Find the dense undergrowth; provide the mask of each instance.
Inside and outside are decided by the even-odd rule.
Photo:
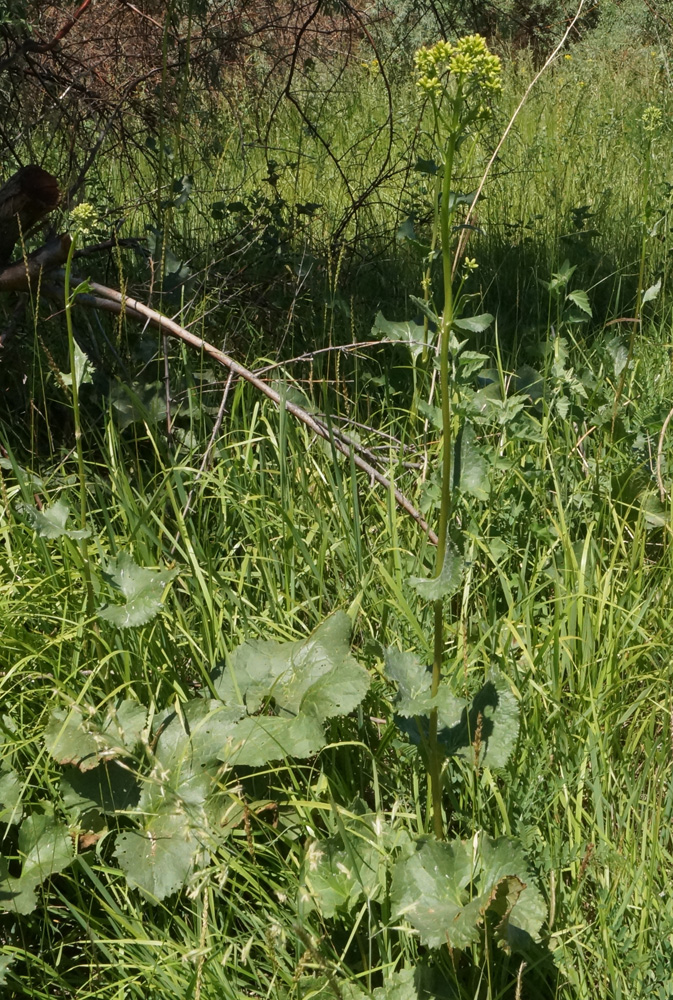
[[[183,347],[169,346],[171,417],[168,434],[162,345],[156,334],[75,311],[86,481],[84,499],[76,469],[66,330],[36,302],[3,349],[0,806],[3,838],[0,893],[0,982],[9,997],[360,997],[669,997],[673,923],[671,903],[671,582],[669,446],[664,427],[671,400],[667,129],[668,62],[657,47],[605,52],[587,45],[572,49],[535,89],[496,165],[467,247],[480,266],[468,279],[475,312],[490,311],[496,324],[470,337],[468,360],[457,376],[467,420],[455,450],[452,537],[467,565],[460,587],[447,604],[446,675],[454,697],[468,704],[496,669],[502,700],[511,707],[506,752],[490,760],[483,721],[453,748],[444,785],[448,837],[467,846],[463,896],[493,893],[453,948],[435,939],[431,880],[414,884],[431,911],[413,924],[400,872],[411,872],[412,842],[429,833],[427,774],[414,744],[396,724],[405,685],[392,683],[390,648],[432,661],[432,613],[408,582],[431,569],[434,552],[423,531],[332,447]],[[380,338],[375,318],[422,320],[417,304],[432,166],[415,93],[395,79],[391,175],[375,188],[332,244],[351,204],[339,173],[290,106],[273,117],[265,156],[252,140],[260,106],[182,120],[183,134],[152,138],[133,172],[102,156],[86,192],[104,222],[124,215],[120,236],[149,236],[148,256],[114,252],[104,265],[85,257],[76,268],[147,293],[154,303],[278,380],[286,394],[350,429],[385,462],[385,471],[433,523],[439,505],[441,440],[432,362],[400,343],[327,351],[295,363],[297,353]],[[387,149],[386,130],[366,138],[386,112],[379,69],[355,66],[314,116],[356,193]],[[298,666],[294,679],[319,707],[310,718],[278,666],[292,643],[307,639],[329,616],[320,655],[328,680],[316,694]],[[502,105],[460,178],[463,192],[475,189],[486,155],[533,74],[528,59],[506,60]],[[266,741],[237,759],[237,726],[262,727]],[[484,876],[500,849],[506,856],[507,887]],[[644,111],[653,105],[663,111],[654,131]],[[166,188],[152,191],[159,156]],[[533,917],[514,917],[536,893]],[[456,846],[447,880],[463,865]]]

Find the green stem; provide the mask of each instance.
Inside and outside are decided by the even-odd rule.
[[[72,263],[77,241],[77,233],[72,238],[65,267],[64,285],[65,291],[65,314],[69,352],[73,413],[80,496],[80,528],[86,531],[87,521],[87,507],[86,474],[83,449],[79,401],[79,390],[77,378],[75,344],[72,317],[72,308],[76,295],[71,293],[71,279]],[[94,611],[94,594],[88,555],[87,539],[83,537],[80,541],[80,550],[82,562],[82,571],[87,593],[87,613],[92,615]]]
[[[444,305],[440,328],[440,387],[443,433],[442,487],[435,575],[440,576],[443,567],[447,548],[448,525],[451,503],[451,475],[452,423],[449,369],[449,347],[454,308],[450,248],[453,210],[451,204],[451,185],[462,102],[460,88],[454,102],[454,111],[445,156],[440,217],[444,296]],[[430,713],[428,749],[434,835],[440,840],[445,835],[442,810],[441,761],[438,744],[438,711],[435,706]],[[431,694],[434,699],[440,686],[444,643],[443,599],[439,598],[434,605],[434,641]]]

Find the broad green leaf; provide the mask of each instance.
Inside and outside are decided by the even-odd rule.
[[[642,513],[648,528],[658,528],[665,527],[669,522],[669,505],[662,503],[658,494],[653,491],[647,491],[642,498]]]
[[[176,891],[185,883],[192,869],[194,856],[199,846],[184,815],[179,813],[162,812],[149,820],[143,829],[124,832],[118,835],[115,842],[115,853],[121,868],[125,873],[130,886],[138,888],[145,897],[152,901],[159,901]]]
[[[643,291],[642,298],[642,305],[657,298],[660,292],[662,284],[661,278],[653,285]]]
[[[466,422],[459,442],[460,446],[460,463],[459,467],[454,461],[454,487],[483,501],[488,500],[490,493],[490,483],[489,466],[485,458],[477,446],[475,433],[470,423]]]
[[[86,715],[78,705],[69,710],[53,709],[44,733],[45,745],[48,752],[59,764],[73,764],[82,771],[91,770],[102,761],[128,755],[141,740],[147,717],[147,710],[133,699],[125,699],[118,708],[110,707],[101,724],[90,714]]]
[[[402,321],[396,322],[386,320],[380,311],[376,316],[371,335],[377,336],[381,335],[390,341],[402,343],[408,347],[413,358],[417,357],[423,350],[425,346],[425,334],[424,327],[412,321]]]
[[[411,858],[401,858],[395,866],[392,888],[392,900],[395,916],[406,918],[418,932],[422,943],[434,948],[446,944],[453,948],[463,949],[479,940],[486,917],[490,916],[496,935],[501,938],[505,947],[516,946],[519,936],[537,937],[546,916],[546,908],[538,890],[532,883],[520,844],[515,840],[506,837],[495,841],[480,833],[472,841],[443,843],[428,840],[420,842],[419,849]]]
[[[464,909],[469,900],[466,889],[473,875],[473,845],[456,840],[446,843],[427,840],[421,842],[415,854],[409,858],[401,858],[395,866],[392,880],[391,899],[394,919],[406,919],[418,932],[422,943],[433,948],[446,944],[453,948],[464,949],[479,939],[476,921],[464,920]]]
[[[382,986],[374,988],[373,993],[374,1000],[418,1000],[418,990],[415,983],[416,973],[415,968],[407,968],[386,977]]]
[[[128,751],[117,732],[103,732],[101,727],[90,717],[86,718],[79,707],[75,706],[71,710],[53,709],[44,733],[45,746],[49,755],[61,765],[71,764],[83,771],[87,771],[96,767],[102,762],[122,755]]]
[[[410,717],[429,714],[432,708],[431,685],[431,670],[412,653],[389,648],[385,652],[385,675],[396,683],[398,691],[395,707],[397,713],[405,717]]]
[[[143,732],[147,723],[147,709],[136,701],[132,699],[125,699],[116,710],[112,709],[108,716],[109,720],[104,727],[106,731],[115,728],[125,746],[130,750],[142,741]]]
[[[73,767],[67,767],[60,784],[60,794],[65,808],[80,816],[92,810],[109,815],[114,815],[119,812],[131,810],[138,804],[140,793],[138,781],[130,769],[113,760],[108,763],[101,763],[93,769],[83,772]]]
[[[89,358],[81,349],[76,342],[74,351],[75,357],[75,374],[77,387],[85,383],[92,383],[92,366]],[[60,372],[62,382],[68,386],[72,386],[72,373],[68,373]],[[72,293],[75,294],[79,289]]]
[[[0,772],[0,825],[16,824],[21,820],[22,812],[20,805],[23,785],[17,773],[12,768],[4,767]]]
[[[55,821],[52,816],[33,813],[24,820],[19,830],[18,849],[22,862],[20,878],[15,878],[9,875],[6,862],[0,856],[0,909],[21,914],[31,913],[37,904],[36,889],[49,877],[60,872],[71,863],[73,856],[73,846],[67,827]]]
[[[592,311],[586,291],[580,289],[569,292],[566,297],[566,298],[577,306],[581,310],[589,316],[592,316]]]
[[[380,856],[375,846],[347,833],[350,850],[344,848],[341,836],[322,841],[315,841],[307,848],[305,864],[305,883],[323,917],[330,919],[339,911],[349,912],[363,898],[374,899],[385,885],[385,880],[382,887],[379,878],[379,866]]]
[[[135,423],[146,423],[153,426],[165,420],[166,412],[165,391],[159,383],[150,384],[143,386],[138,385],[130,386],[122,381],[113,386],[110,395],[111,406],[118,426],[123,430]]]
[[[337,978],[333,974],[329,976],[312,974],[301,976],[293,983],[291,989],[279,985],[279,995],[282,1000],[325,1000],[336,1000],[337,995],[341,1000],[369,1000],[370,995],[355,982]]]
[[[464,709],[460,722],[451,727],[443,727],[438,734],[439,741],[446,755],[463,757],[481,766],[495,768],[504,767],[518,739],[519,723],[519,707],[506,679],[499,671],[493,671],[485,684],[473,699],[468,709]]]
[[[528,365],[523,365],[518,368],[512,381],[512,387],[515,393],[521,395],[527,395],[534,403],[545,396],[545,383],[544,376],[535,369]]]
[[[357,814],[360,804],[356,802],[350,807],[357,815],[346,818],[337,817],[339,834],[331,838],[311,842],[306,849],[303,867],[304,883],[316,907],[323,917],[332,918],[339,912],[349,912],[364,899],[374,901],[387,891],[389,862],[392,856],[410,851],[410,837],[405,829],[389,825],[381,814],[371,813]]]
[[[421,173],[433,176],[437,174],[440,168],[438,164],[433,160],[424,159],[419,157],[415,163],[414,170]]]
[[[138,566],[128,553],[122,552],[108,566],[103,574],[107,582],[126,599],[123,605],[104,605],[98,612],[99,616],[119,627],[134,627],[145,624],[154,618],[161,608],[163,592],[168,583],[178,574],[178,570],[152,570]]]
[[[466,317],[453,320],[453,326],[459,329],[474,333],[479,333],[485,331],[492,323],[494,318],[490,313],[486,313],[472,317]]]
[[[617,378],[620,375],[626,366],[628,359],[628,349],[619,335],[610,340],[606,346],[609,355],[613,363],[614,373]]]
[[[64,536],[74,539],[88,538],[90,534],[89,529],[83,530],[66,529],[66,524],[70,511],[69,505],[64,500],[58,500],[41,511],[24,504],[21,509],[39,538],[54,539]]]
[[[440,726],[446,728],[457,724],[465,707],[465,701],[454,696],[447,684],[441,684],[438,692],[434,699],[431,695],[431,670],[421,663],[414,654],[401,652],[393,648],[385,651],[385,675],[397,684],[398,692],[395,702],[396,720],[399,727],[409,735],[416,745],[422,742],[417,724],[404,724],[403,719],[427,719],[433,708],[437,707]],[[427,725],[423,725],[423,736],[427,739]]]
[[[458,591],[462,583],[464,567],[464,561],[452,545],[447,544],[443,565],[440,575],[429,579],[414,577],[409,578],[409,583],[421,597],[429,601],[436,601],[454,594]]]
[[[6,974],[8,969],[15,959],[15,955],[0,955],[0,986],[7,985],[7,976]]]
[[[461,376],[466,378],[482,370],[484,366],[490,359],[487,355],[475,351],[465,350],[458,355],[458,363],[460,367]]]
[[[418,404],[418,411],[420,415],[427,420],[437,429],[441,431],[443,426],[441,408],[429,404],[424,400],[420,400]]]
[[[179,713],[171,713],[159,727],[155,755],[164,770],[172,771],[187,764],[199,768],[216,762],[221,749],[228,741],[234,729],[234,725],[244,712],[240,706],[229,707],[213,699],[196,698],[182,705]]]
[[[508,916],[507,924],[515,927],[537,940],[547,915],[547,909],[542,896],[529,873],[523,849],[520,843],[512,838],[499,838],[494,840],[481,833],[479,840],[481,870],[480,883],[484,892],[490,892],[505,879],[515,877],[523,884],[521,890],[517,895],[512,912]],[[512,937],[504,927],[501,932],[508,942]]]
[[[449,211],[453,211],[454,208],[459,205],[472,205],[473,202],[477,193],[476,191],[465,193],[453,192],[452,190],[449,197]]]
[[[204,820],[203,809],[209,796],[216,788],[216,776],[221,767],[217,756],[231,741],[236,721],[241,715],[240,707],[230,708],[214,700],[194,699],[181,707],[180,713],[171,713],[158,729],[155,753],[157,766],[143,791],[140,807],[150,812],[165,803],[171,803],[171,808],[188,811],[192,821],[202,826]]]
[[[325,745],[324,728],[315,716],[302,714],[294,718],[271,716],[254,716],[243,719],[234,726],[229,745],[221,749],[220,759],[234,766],[261,766],[269,762],[290,757],[305,757],[312,756]]]
[[[310,713],[320,721],[350,712],[358,706],[367,692],[370,682],[369,673],[351,656],[349,642],[351,626],[348,615],[338,612],[325,620],[309,637],[294,642],[254,641],[242,645],[232,654],[229,667],[215,679],[214,685],[218,695],[227,704],[245,704],[249,714],[256,713],[269,698],[273,698],[278,713],[295,716],[301,713]]]

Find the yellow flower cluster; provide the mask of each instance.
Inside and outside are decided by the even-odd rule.
[[[499,57],[491,53],[483,37],[477,34],[472,34],[459,39],[455,45],[444,41],[437,42],[434,46],[420,48],[415,55],[415,62],[418,86],[427,92],[441,92],[443,85],[440,78],[448,72],[469,81],[473,89],[483,89],[488,91],[497,92],[501,90],[501,65]]]
[[[73,208],[70,214],[70,225],[73,230],[85,236],[90,234],[97,220],[97,212],[93,205],[87,202],[83,202]]]
[[[663,118],[661,109],[655,105],[651,105],[644,109],[641,119],[643,124],[644,131],[648,133],[653,133],[658,132],[662,125]]]

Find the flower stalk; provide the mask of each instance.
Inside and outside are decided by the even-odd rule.
[[[430,98],[433,112],[435,145],[440,155],[442,168],[439,213],[435,207],[431,255],[439,241],[442,258],[443,308],[439,324],[440,391],[443,433],[441,498],[435,568],[435,579],[441,576],[449,544],[448,529],[452,503],[451,462],[453,441],[452,428],[452,383],[450,359],[451,335],[455,317],[456,299],[461,294],[454,295],[451,254],[455,197],[452,190],[457,157],[461,146],[474,124],[490,116],[488,97],[501,90],[499,58],[490,53],[484,39],[477,34],[458,39],[455,45],[442,41],[429,48],[418,49],[415,59],[418,87]],[[433,831],[438,840],[444,837],[444,822],[442,804],[442,756],[438,743],[438,710],[435,706],[430,713],[427,751]],[[431,695],[436,698],[441,682],[444,651],[444,600],[441,596],[434,601],[434,632]],[[425,272],[424,285],[425,300],[429,299],[429,273]]]

